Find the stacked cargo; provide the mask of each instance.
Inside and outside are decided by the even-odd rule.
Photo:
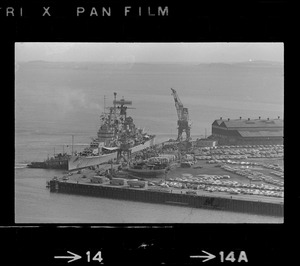
[[[169,193],[170,191],[170,189],[161,187],[151,187],[147,189],[149,190],[147,191],[160,192],[164,192]]]
[[[136,188],[145,188],[147,185],[147,181],[137,181],[133,180],[132,182],[132,180],[128,180],[127,183],[129,186],[129,187]]]
[[[101,184],[107,182],[108,182],[109,179],[107,177],[103,176],[99,176],[95,175],[97,176],[93,176],[91,180],[92,183],[97,183]]]
[[[126,183],[126,179],[122,178],[113,178],[110,180],[110,184],[113,185],[123,186],[126,185],[127,181]]]
[[[167,162],[172,162],[176,160],[176,155],[174,154],[161,154],[160,153],[159,158],[165,158],[169,161]]]

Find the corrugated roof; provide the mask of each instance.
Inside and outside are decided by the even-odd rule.
[[[240,130],[238,130],[238,133],[243,137],[283,137],[283,130],[275,131],[250,131],[244,130],[246,131]]]
[[[223,120],[223,121],[220,125],[220,127],[233,128],[251,128],[256,127],[265,128],[278,127],[282,127],[283,129],[283,120],[281,119],[269,119],[271,120],[263,119],[254,119],[250,120],[246,119],[237,119],[233,120]]]
[[[219,120],[215,120],[212,125],[218,125],[218,126],[225,120],[217,119]]]

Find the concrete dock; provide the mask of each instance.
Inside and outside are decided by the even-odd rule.
[[[85,170],[83,173],[68,175],[55,180],[50,181],[50,192],[77,194],[92,196],[103,197],[121,200],[129,200],[154,203],[193,207],[197,208],[201,208],[250,213],[275,216],[283,216],[283,199],[279,198],[259,196],[249,195],[231,195],[226,193],[216,192],[208,192],[201,190],[194,191],[194,194],[187,194],[191,189],[162,188],[155,184],[150,186],[148,185],[143,188],[132,188],[127,185],[112,185],[109,181],[99,184],[92,183],[92,178],[96,173],[92,170]]]
[[[192,159],[192,163],[187,167],[182,165],[182,156],[176,155],[169,165],[168,170],[163,176],[148,178],[144,176],[135,176],[126,172],[126,166],[119,164],[102,164],[89,169],[85,168],[78,171],[69,172],[62,176],[52,179],[49,183],[51,192],[65,193],[104,197],[121,200],[129,200],[165,204],[174,204],[180,206],[186,206],[198,208],[205,208],[277,216],[283,216],[284,203],[282,147],[274,145],[268,146],[257,145],[249,147],[230,146],[200,149],[196,150],[185,159]],[[171,146],[164,146],[158,145],[154,148],[139,152],[134,160],[142,156],[147,158],[161,154],[178,154],[175,144]],[[132,187],[126,180],[136,179],[142,186]],[[272,176],[274,169],[279,172],[281,176]],[[94,182],[95,176],[99,177],[100,182]],[[117,178],[126,181],[113,182]],[[265,154],[268,150],[272,151],[271,155]]]

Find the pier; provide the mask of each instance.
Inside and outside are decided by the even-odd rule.
[[[61,180],[51,180],[49,184],[51,193],[63,193],[85,195],[97,197],[112,198],[110,199],[136,201],[160,204],[166,204],[186,207],[201,208],[216,210],[239,212],[255,214],[277,216],[283,216],[283,201],[275,198],[274,199],[270,199],[255,197],[221,195],[214,193],[211,194],[205,193],[193,195],[187,194],[185,189],[164,189],[153,186],[154,187],[147,186],[144,188],[133,188],[126,185],[112,185],[109,183],[97,184],[91,183],[91,180],[88,176],[83,179]]]

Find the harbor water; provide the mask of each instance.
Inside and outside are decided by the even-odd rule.
[[[16,72],[15,105],[15,223],[22,223],[282,223],[284,218],[210,210],[108,199],[84,196],[50,193],[46,186],[46,181],[63,172],[57,170],[35,169],[26,168],[26,164],[32,161],[41,161],[56,153],[79,151],[91,141],[91,137],[95,137],[99,124],[99,116],[104,109],[104,94],[106,98],[106,106],[111,105],[113,98],[113,92],[117,92],[119,96],[132,101],[134,109],[128,111],[128,115],[132,116],[136,125],[157,136],[157,143],[177,136],[177,116],[170,88],[176,89],[182,102],[189,108],[193,138],[202,137],[211,133],[211,123],[220,117],[231,118],[248,117],[252,118],[265,117],[275,118],[283,115],[283,65],[227,65],[133,64],[93,64],[81,66],[71,64],[36,62],[34,63],[20,63]],[[74,135],[74,145],[72,145],[72,135]]]

